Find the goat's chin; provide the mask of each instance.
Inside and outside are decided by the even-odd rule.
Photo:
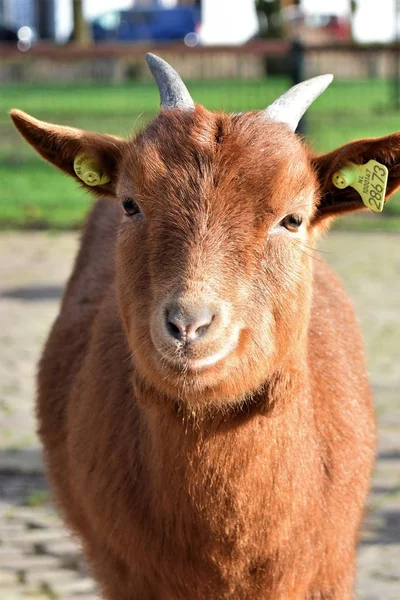
[[[174,356],[164,356],[153,348],[147,355],[147,359],[143,360],[144,356],[143,350],[137,357],[138,361],[136,365],[141,376],[151,384],[157,391],[173,401],[179,400],[192,408],[206,408],[212,406],[218,406],[222,408],[237,402],[242,402],[244,398],[250,395],[263,384],[266,378],[266,363],[260,364],[250,363],[244,357],[249,354],[245,351],[246,341],[246,335],[238,335],[235,340],[212,353],[202,357],[193,358]]]

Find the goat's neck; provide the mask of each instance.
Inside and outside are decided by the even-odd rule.
[[[169,506],[170,498],[179,496],[181,500],[203,514],[213,513],[213,506],[225,506],[227,502],[232,509],[250,505],[268,504],[273,501],[272,496],[284,492],[286,497],[295,492],[307,470],[307,462],[313,453],[308,451],[315,440],[309,427],[314,420],[303,368],[303,372],[299,370],[278,374],[266,384],[264,391],[253,404],[246,405],[240,410],[233,410],[223,415],[194,419],[165,408],[171,402],[164,398],[164,409],[144,407],[143,420],[149,435],[143,437],[147,446],[143,452],[153,489],[158,498],[165,498],[165,506]],[[295,481],[286,466],[292,464],[294,456],[298,456],[300,463]],[[260,490],[260,481],[264,484]],[[259,502],[253,501],[256,496]]]

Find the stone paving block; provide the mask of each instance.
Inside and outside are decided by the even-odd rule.
[[[60,583],[46,584],[42,586],[42,591],[44,592],[56,594],[62,598],[66,596],[70,595],[90,594],[95,591],[95,586],[93,580],[89,578],[82,578],[78,580],[65,583],[66,584]]]
[[[13,586],[7,586],[1,588],[1,597],[0,595],[1,600],[44,600],[49,600],[49,597],[46,598],[43,594],[34,594],[36,595],[30,594],[28,597],[25,593],[24,588]]]
[[[5,570],[3,571],[0,567],[0,590],[2,590],[4,586],[9,585],[15,585],[17,582],[17,578],[15,574],[13,572]]]
[[[12,545],[8,544],[0,547],[0,569],[5,559],[6,560],[10,559],[8,558],[14,557],[23,556],[23,550],[20,548],[13,547]]]
[[[400,543],[390,545],[380,544],[364,545],[360,547],[358,554],[357,600],[400,600]]]
[[[64,539],[58,541],[54,541],[44,544],[46,551],[49,555],[58,557],[63,558],[73,555],[81,555],[82,550],[79,544],[71,539],[65,539],[67,537],[64,532]]]
[[[1,600],[50,600],[48,595],[44,595],[42,592],[33,590],[27,590],[25,586],[15,585],[10,586],[6,585],[0,588],[0,596]]]
[[[10,515],[15,519],[17,519],[23,523],[29,528],[36,529],[34,528],[62,527],[62,523],[60,519],[50,512],[45,512],[34,508],[18,507],[13,507],[10,510]]]
[[[82,552],[79,545],[71,540],[66,539],[65,541],[61,541],[36,545],[36,551],[41,554],[52,556],[58,558],[62,567],[79,569],[82,558]]]
[[[23,523],[13,522],[10,520],[7,521],[2,521],[0,525],[0,539],[1,539],[3,535],[8,536],[12,535],[13,533],[17,534],[19,532],[23,529]]]
[[[366,579],[360,587],[359,592],[357,596],[357,600],[400,600],[400,593],[398,583],[388,582],[382,583],[378,582],[371,578],[370,580]]]
[[[21,581],[25,578],[27,572],[31,570],[45,570],[59,567],[59,561],[55,557],[47,556],[36,556],[24,555],[17,557],[11,557],[8,559],[3,561],[2,568],[3,571],[10,571],[18,574]]]
[[[50,586],[54,584],[65,584],[65,583],[78,581],[79,577],[79,573],[75,570],[62,568],[56,568],[49,570],[42,570],[38,572],[34,570],[27,572],[25,582],[29,585],[35,584],[39,589],[46,585]]]
[[[80,593],[77,597],[76,595],[70,596],[66,596],[61,600],[101,600],[101,597],[98,595],[88,594],[90,595],[85,594],[81,595]]]
[[[36,543],[58,540],[62,540],[66,535],[65,529],[57,527],[52,528],[42,529],[35,529],[21,528],[17,531],[10,531],[2,535],[0,530],[0,543],[10,543],[16,546],[31,546]]]

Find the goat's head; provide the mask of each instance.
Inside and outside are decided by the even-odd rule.
[[[311,251],[317,235],[335,215],[363,208],[362,200],[353,188],[339,189],[332,184],[332,174],[349,162],[364,163],[373,158],[389,167],[388,196],[400,184],[400,135],[354,142],[326,155],[314,157],[294,131],[303,112],[331,81],[331,76],[318,77],[293,88],[264,111],[230,115],[211,112],[195,105],[175,70],[152,54],[148,60],[161,92],[161,113],[143,132],[129,141],[40,122],[17,110],[11,113],[16,127],[44,158],[75,178],[74,159],[82,153],[91,155],[105,176],[97,187],[87,187],[98,195],[114,197],[124,212],[118,238],[116,260],[120,314],[138,373],[163,393],[188,404],[225,405],[252,395],[274,372],[303,360],[312,293]]]

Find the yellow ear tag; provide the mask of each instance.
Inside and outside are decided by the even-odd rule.
[[[382,212],[384,204],[388,177],[388,168],[375,160],[371,160],[363,165],[357,165],[353,163],[349,163],[339,171],[335,173],[332,178],[333,183],[338,189],[343,189],[349,186],[353,187],[360,195],[365,206],[374,212]]]
[[[98,165],[93,157],[87,154],[78,154],[74,161],[74,170],[77,176],[86,184],[90,186],[95,186],[102,185],[110,181],[110,177],[106,174],[101,172]]]

